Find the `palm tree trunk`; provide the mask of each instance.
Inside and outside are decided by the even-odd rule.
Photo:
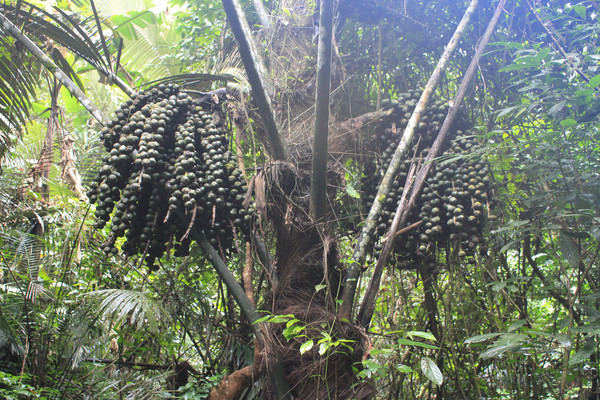
[[[271,156],[276,160],[289,161],[289,154],[282,140],[272,107],[270,98],[266,88],[264,77],[266,76],[262,62],[254,46],[251,32],[238,0],[221,0],[227,16],[228,20],[237,43],[240,55],[245,68],[252,91],[257,103],[259,113],[263,121],[267,135],[268,143],[266,147],[269,151]]]
[[[329,105],[331,74],[331,66],[334,0],[321,0],[318,49],[315,112],[315,123],[313,139],[312,174],[309,213],[313,221],[323,221],[326,215],[327,205],[327,168],[328,144]]]

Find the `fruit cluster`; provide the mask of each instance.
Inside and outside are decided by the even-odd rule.
[[[474,132],[468,129],[460,130],[456,126],[464,129],[465,121],[460,119],[450,134],[439,160],[433,167],[413,210],[409,216],[406,227],[422,220],[420,225],[404,234],[395,244],[394,257],[400,267],[409,268],[417,257],[433,260],[437,248],[451,243],[460,256],[471,255],[481,240],[491,186],[490,170],[486,163],[472,156],[478,145]],[[388,166],[394,152],[400,140],[401,134],[392,129],[388,129],[376,138],[376,146],[381,150],[381,156],[374,162],[365,166],[365,177],[363,181],[363,202],[367,209],[371,206],[379,183]],[[415,135],[415,141],[421,149],[415,162],[424,159],[446,115],[447,105],[438,100],[425,115]],[[377,228],[379,238],[389,229],[405,185],[412,157],[407,155],[393,184],[384,206]],[[410,115],[416,104],[413,93],[400,97],[401,103],[392,102],[403,118],[399,120],[400,128],[406,127],[405,115]],[[373,244],[376,252],[381,249],[382,243]]]
[[[120,106],[116,111],[116,116],[101,132],[101,138],[108,153],[103,159],[102,166],[88,193],[91,204],[97,202],[94,227],[100,229],[110,222],[111,235],[103,251],[117,253],[117,238],[126,236],[120,247],[126,256],[144,254],[148,267],[155,269],[154,261],[174,246],[176,256],[189,254],[190,236],[191,229],[198,229],[205,234],[209,241],[225,252],[233,246],[236,232],[248,234],[253,210],[243,208],[246,186],[233,154],[229,150],[229,141],[224,128],[213,117],[213,113],[194,100],[176,85],[160,85],[154,89],[140,93]]]

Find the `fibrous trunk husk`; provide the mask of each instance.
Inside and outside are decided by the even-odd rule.
[[[361,361],[368,347],[368,337],[360,327],[337,318],[336,311],[339,283],[341,278],[340,263],[335,240],[328,232],[327,226],[313,223],[308,214],[308,196],[310,185],[310,177],[308,172],[296,170],[292,165],[279,162],[266,167],[260,174],[265,183],[264,207],[276,233],[276,256],[279,285],[262,308],[268,309],[275,315],[292,315],[299,320],[298,325],[304,326],[303,332],[287,341],[283,334],[285,324],[272,324],[272,332],[278,340],[270,344],[265,361],[269,360],[269,353],[279,354],[294,398],[311,399],[333,398],[338,399],[367,399],[373,394],[369,381],[359,382],[353,370],[356,363]],[[333,338],[331,342],[341,339],[345,340],[344,344],[321,349],[317,342],[327,335]],[[300,346],[310,340],[314,342],[313,348],[300,355]],[[330,171],[330,181],[334,182],[340,178]]]

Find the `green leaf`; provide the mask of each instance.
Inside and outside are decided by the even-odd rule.
[[[580,255],[578,250],[574,243],[571,240],[569,236],[561,232],[559,240],[559,245],[561,253],[564,258],[571,266],[576,267],[579,265],[580,259]]]
[[[331,346],[331,342],[329,341],[325,341],[321,343],[320,343],[318,352],[320,356],[321,355],[324,355]]]
[[[584,361],[588,359],[595,350],[596,349],[596,345],[594,340],[588,340],[584,346],[571,357],[569,361],[569,365],[577,364]]]
[[[595,93],[593,89],[587,88],[583,88],[585,89],[579,89],[574,92],[575,96],[586,97],[584,96],[589,96]]]
[[[562,347],[569,349],[572,347],[572,341],[569,335],[562,333],[559,333],[552,335]]]
[[[541,63],[547,56],[550,52],[550,48],[544,48],[540,50],[536,57],[538,63]]]
[[[279,323],[283,323],[288,321],[289,319],[294,317],[293,315],[289,314],[287,315],[276,315],[272,317],[269,321],[271,323],[275,323],[275,324]]]
[[[253,322],[253,324],[258,324],[264,322],[268,320],[273,316],[271,315],[267,315],[260,318]]]
[[[597,75],[591,78],[588,84],[589,87],[594,88],[599,85],[600,85],[600,74]]]
[[[396,366],[396,368],[399,372],[404,373],[410,373],[414,372],[412,368],[408,366],[403,364],[400,364]]]
[[[496,292],[500,292],[501,290],[505,288],[508,282],[506,281],[501,281],[494,283],[492,286],[492,290]]]
[[[349,183],[347,183],[345,189],[346,192],[350,197],[358,199],[360,198],[360,195],[358,191]]]
[[[554,105],[550,108],[549,113],[551,115],[555,115],[559,113],[565,106],[567,101],[563,100]]]
[[[318,292],[326,288],[328,286],[325,284],[317,284],[319,285],[315,285],[315,291]]]
[[[586,7],[583,5],[575,5],[573,8],[576,13],[580,18],[585,19],[586,17]]]
[[[573,237],[577,239],[585,239],[590,238],[590,234],[588,232],[576,231],[561,230],[561,233],[563,233],[568,236]]]
[[[294,325],[292,326],[287,328],[283,330],[283,334],[285,338],[285,339],[289,341],[290,339],[298,337],[298,334],[304,330],[305,328],[304,326]]]
[[[305,342],[300,346],[300,354],[302,355],[307,352],[313,348],[314,344],[313,340],[309,340]]]
[[[519,70],[527,69],[532,68],[532,65],[530,64],[513,64],[509,65],[500,69],[499,72],[509,72]]]
[[[527,320],[521,319],[523,320],[519,320],[511,324],[507,329],[508,332],[513,332],[525,325],[526,321]]]
[[[299,322],[301,321],[295,318],[294,318],[290,320],[286,323],[286,327],[288,327],[288,328],[293,325],[297,323],[298,322]]]
[[[411,339],[414,337],[419,337],[424,339],[434,341],[435,343],[436,339],[435,336],[431,333],[430,332],[416,331],[411,331],[407,332],[407,334]]]
[[[424,357],[421,361],[421,369],[427,378],[432,382],[439,386],[443,383],[444,378],[441,371],[438,367],[433,360],[428,357]]]
[[[503,334],[499,333],[488,333],[490,334],[485,334],[474,336],[469,338],[464,341],[464,344],[468,344],[479,343],[491,338],[493,338]]]
[[[500,346],[494,346],[488,349],[484,352],[480,354],[480,358],[494,358],[499,356],[510,350],[520,347],[520,343],[516,344],[512,344]]]
[[[577,124],[577,121],[571,118],[568,118],[561,121],[560,120],[560,125],[566,128],[569,127],[573,126]]]
[[[401,338],[397,341],[399,345],[416,346],[431,349],[438,349],[438,347],[436,346],[425,343],[420,342],[402,338]]]

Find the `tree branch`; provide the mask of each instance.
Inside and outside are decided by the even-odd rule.
[[[373,234],[384,203],[394,179],[399,169],[402,160],[414,136],[415,130],[434,90],[451,55],[458,44],[478,3],[478,0],[471,0],[470,4],[457,27],[429,80],[418,102],[392,158],[380,185],[364,226],[360,233],[350,262],[342,295],[342,303],[338,312],[340,318],[350,320],[358,279],[362,271],[362,267],[370,239]]]
[[[405,188],[403,192],[390,228],[384,240],[385,243],[370,280],[357,317],[358,321],[363,328],[367,329],[370,323],[374,310],[376,301],[376,297],[379,291],[381,277],[386,263],[393,247],[394,241],[397,236],[395,233],[398,227],[404,225],[406,221],[400,221],[402,215],[401,210],[405,209],[408,202],[408,194],[413,184],[416,166],[412,163],[406,179]]]
[[[75,83],[34,43],[27,37],[4,15],[0,12],[0,22],[5,29],[17,40],[32,53],[49,72],[53,74],[58,81],[66,87],[69,91],[90,113],[96,120],[103,124],[105,123],[106,119],[100,109],[94,105],[91,101]]]
[[[266,76],[262,62],[253,44],[251,32],[238,0],[222,0],[222,2],[225,12],[238,46],[239,52],[251,86],[253,94],[256,100],[259,112],[265,126],[269,143],[267,147],[272,157],[277,160],[289,161],[289,155],[286,147],[284,146],[271,104],[271,101],[266,89],[264,78]]]
[[[409,191],[410,195],[406,204],[402,200],[398,207],[389,231],[386,236],[385,244],[377,263],[358,316],[360,324],[364,327],[369,326],[374,310],[376,294],[378,293],[381,275],[384,267],[387,263],[396,238],[398,228],[405,225],[410,210],[414,207],[416,200],[422,189],[425,179],[428,175],[433,165],[432,160],[437,156],[455,118],[468,88],[473,80],[480,59],[495,29],[505,4],[506,0],[501,0],[498,5],[476,49],[451,106],[436,138],[425,160],[418,169],[414,183],[410,187],[405,185],[402,198],[404,200],[404,192]]]
[[[556,38],[552,31],[555,28],[550,29],[547,24],[543,22],[541,18],[529,0],[526,0],[527,4],[538,21],[542,26],[549,36],[557,49],[573,69],[589,84],[590,79],[581,69],[577,67]]]
[[[234,372],[232,374],[225,376],[217,386],[212,389],[209,396],[209,400],[229,400],[238,399],[242,392],[258,379],[262,372],[257,368],[255,363],[254,365],[250,365]]]
[[[320,14],[316,90],[315,99],[315,122],[313,140],[313,147],[311,189],[309,208],[309,214],[313,221],[325,221],[327,206],[327,168],[328,146],[329,104],[330,90],[332,45],[334,0],[321,0],[320,7]]]
[[[265,28],[269,27],[270,24],[268,15],[263,4],[261,0],[252,0],[253,5],[258,16],[260,21],[261,25]]]

